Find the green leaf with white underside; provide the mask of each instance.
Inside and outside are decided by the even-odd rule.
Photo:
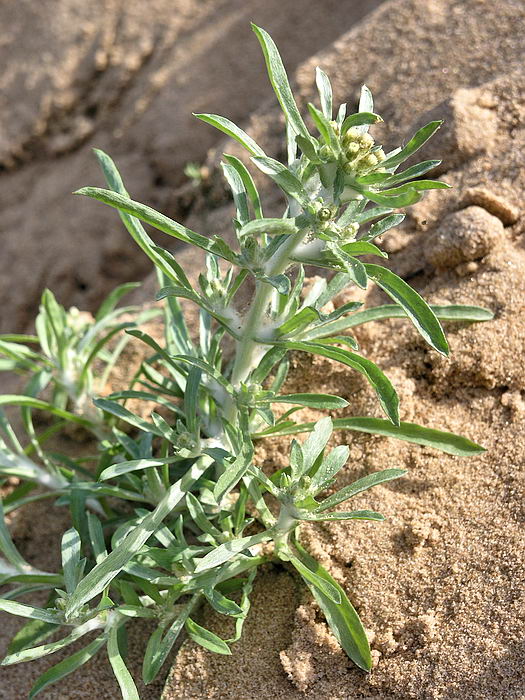
[[[285,193],[294,198],[303,206],[307,205],[309,200],[308,196],[300,180],[285,166],[278,161],[268,157],[252,157],[252,160],[262,172],[268,175]]]
[[[134,414],[126,408],[115,401],[104,399],[95,399],[94,404],[99,408],[106,412],[111,414],[123,420],[134,427],[146,432],[150,432],[159,437],[163,437],[162,432],[156,428],[154,424],[147,421]]]
[[[338,348],[327,347],[319,343],[286,341],[282,344],[289,349],[313,353],[340,362],[356,370],[365,375],[374,389],[385,412],[394,424],[399,425],[399,400],[393,385],[383,372],[371,361],[355,353]]]
[[[440,128],[442,121],[433,121],[418,130],[409,142],[396,154],[389,157],[381,163],[381,167],[389,169],[396,167],[407,159],[420,148],[424,145],[429,138]]]
[[[93,187],[84,187],[74,193],[76,194],[90,197],[119,210],[151,225],[159,230],[184,242],[225,258],[225,252],[223,248],[219,248],[213,240],[194,232],[150,207],[133,200],[128,197],[109,190]],[[233,262],[234,256],[233,251],[231,255],[227,255],[225,259]]]
[[[251,175],[244,164],[237,158],[235,156],[224,154],[224,158],[237,172],[243,183],[250,201],[254,210],[255,217],[259,219],[263,218],[263,212],[260,197],[258,191]]]
[[[283,111],[288,122],[296,133],[310,139],[310,135],[300,114],[291,90],[284,66],[275,43],[266,31],[252,23],[252,28],[256,35],[261,45],[265,60],[270,81]]]
[[[332,585],[340,593],[341,601],[338,605],[332,601],[306,579],[307,584],[324,613],[331,630],[350,659],[360,668],[367,671],[371,670],[372,662],[368,640],[364,629],[358,615],[341,587],[319,563],[309,555],[300,544],[296,542],[295,546],[302,563],[312,572]]]
[[[9,665],[31,661],[56,652],[70,645],[83,636],[102,626],[99,621],[95,619],[91,619],[75,628],[71,634],[57,641],[18,651],[7,656],[2,660],[2,665]]]
[[[90,421],[65,410],[56,407],[52,404],[48,402],[28,396],[22,395],[2,395],[0,398],[0,406],[6,405],[32,408],[48,412],[56,416],[78,424],[87,427],[92,425]]]
[[[383,234],[387,231],[399,225],[405,218],[405,214],[395,214],[388,216],[373,224],[368,231],[358,240],[364,242],[368,242]]]
[[[198,601],[200,594],[193,596],[176,618],[162,639],[163,627],[159,627],[153,634],[148,643],[143,662],[143,679],[146,684],[150,683],[155,679],[179,636],[187,619]]]
[[[341,489],[331,496],[323,501],[316,510],[317,513],[322,512],[339,504],[368,489],[380,484],[399,478],[407,473],[406,470],[398,469],[389,469],[378,472],[375,472],[364,477]]]
[[[341,596],[338,589],[329,581],[325,578],[317,575],[314,571],[312,571],[295,556],[291,556],[290,561],[294,567],[301,575],[304,580],[305,580],[335,604],[341,604]]]
[[[140,700],[136,686],[130,673],[125,664],[119,645],[118,635],[119,631],[117,627],[113,626],[110,630],[108,635],[107,648],[108,657],[115,676],[119,685],[123,700]]]
[[[62,624],[62,620],[58,613],[44,609],[5,599],[0,599],[0,610],[1,610],[10,614],[26,618],[29,618],[58,625]]]
[[[344,399],[335,395],[323,394],[316,394],[298,393],[287,395],[279,395],[269,398],[265,403],[283,403],[292,404],[314,408],[329,410],[336,410],[348,406],[348,402]]]
[[[341,134],[343,135],[351,128],[357,126],[374,124],[383,121],[380,115],[370,112],[360,112],[348,116],[343,122],[341,129]]]
[[[448,432],[425,427],[413,423],[401,422],[399,426],[394,425],[389,421],[383,419],[367,417],[354,417],[350,418],[338,418],[333,420],[334,429],[350,430],[393,438],[436,449],[451,455],[463,457],[471,457],[485,452],[485,448],[464,437]],[[312,431],[316,423],[312,422],[300,424],[277,426],[252,436],[256,438],[268,435],[278,436],[296,434]]]
[[[270,235],[291,234],[297,233],[299,229],[296,225],[294,219],[264,218],[260,218],[249,222],[239,230],[239,237],[241,238],[245,236],[259,235],[265,233]]]
[[[355,520],[384,521],[385,517],[379,513],[367,510],[357,510],[359,511],[310,514],[301,519],[308,521],[336,521]]]
[[[154,467],[158,467],[178,461],[182,458],[176,456],[175,457],[160,459],[141,459],[122,462],[112,465],[104,470],[100,475],[99,480],[102,481],[118,477],[124,474]]]
[[[323,114],[328,120],[332,120],[332,104],[333,100],[331,83],[325,72],[320,68],[316,66],[316,84],[319,94]]]
[[[272,533],[266,531],[252,536],[232,540],[217,547],[200,560],[199,560],[195,569],[195,573],[199,573],[216,567],[228,561],[238,554],[253,546],[272,539]]]
[[[241,144],[251,155],[260,156],[265,156],[263,149],[245,132],[230,120],[221,116],[213,114],[194,114],[194,116],[218,129]]]
[[[371,264],[365,264],[368,276],[379,286],[397,303],[402,307],[416,328],[422,336],[436,351],[445,356],[449,355],[449,347],[442,328],[437,318],[425,300],[403,280],[394,273],[386,268]]]
[[[231,655],[231,651],[227,644],[218,636],[194,622],[191,618],[188,618],[185,623],[185,627],[189,637],[197,644],[215,653],[223,655]]]
[[[31,689],[28,700],[32,700],[38,694],[47,687],[75,671],[91,659],[106,642],[106,635],[101,635],[94,640],[83,649],[68,657],[49,669],[39,677]]]
[[[493,312],[482,307],[461,305],[452,305],[446,306],[430,305],[430,308],[438,319],[447,321],[468,322],[482,322],[491,320],[494,316]],[[408,315],[402,307],[392,304],[386,304],[359,311],[352,315],[347,317],[338,323],[344,324],[337,329],[338,331],[357,326],[368,322],[394,318],[407,318]]]

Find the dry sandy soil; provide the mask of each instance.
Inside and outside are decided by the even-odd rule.
[[[424,156],[443,156],[442,177],[455,187],[448,193],[432,193],[413,209],[402,228],[384,239],[392,267],[434,303],[476,303],[493,309],[496,320],[486,325],[446,325],[453,358],[445,360],[426,348],[406,322],[374,323],[357,334],[363,353],[378,363],[393,380],[401,397],[402,419],[457,432],[483,444],[488,451],[474,459],[461,459],[384,438],[339,434],[336,441],[351,445],[351,461],[340,477],[339,487],[368,472],[387,467],[404,467],[410,471],[403,480],[374,490],[355,505],[381,510],[388,518],[384,524],[334,524],[304,527],[301,539],[348,592],[369,631],[375,665],[369,676],[353,668],[334,640],[316,606],[288,570],[270,566],[258,580],[244,637],[230,657],[217,657],[185,641],[162,691],[162,682],[141,692],[142,698],[248,700],[266,698],[352,700],[359,698],[443,700],[524,700],[525,629],[523,512],[525,449],[525,257],[523,212],[525,125],[525,79],[522,68],[524,3],[504,0],[495,5],[485,0],[390,0],[333,43],[327,28],[322,53],[309,57],[319,46],[297,40],[295,78],[303,101],[313,96],[313,67],[319,63],[333,78],[338,98],[350,100],[364,79],[377,96],[377,109],[387,120],[382,135],[387,147],[414,128],[416,115],[445,116],[447,123]],[[232,212],[215,169],[217,150],[208,154],[209,179],[198,189],[185,186],[168,195],[177,180],[170,164],[170,184],[155,188],[149,172],[134,168],[135,156],[129,155],[124,168],[137,192],[185,214],[185,220],[193,229],[225,233]],[[352,415],[378,415],[374,397],[358,376],[326,360],[309,360],[297,355],[288,390],[318,389],[350,398]],[[24,511],[13,524],[18,545],[36,566],[54,566],[62,517],[42,507]],[[77,677],[43,696],[48,698],[119,697],[106,664],[96,660]],[[247,127],[270,153],[279,154],[279,119],[267,101],[254,114]],[[12,700],[22,698],[45,663],[0,671],[0,697]],[[160,131],[148,125],[147,112],[127,133],[141,157],[150,146],[158,159],[167,157],[165,146],[151,147]],[[282,466],[288,448],[284,440],[259,445],[257,455],[266,470]],[[106,221],[94,202],[78,213],[80,225],[95,228]],[[259,105],[243,103],[252,87],[249,83],[236,104],[242,117]],[[139,629],[130,646],[133,659],[139,660],[145,632]],[[226,635],[225,622],[205,612],[203,623]],[[19,154],[2,177],[22,178]],[[43,152],[40,165],[52,176],[52,156]],[[373,289],[366,294],[367,305],[382,303],[381,295]],[[229,3],[216,3],[217,17],[229,17]],[[17,621],[6,617],[2,636],[18,627]],[[35,227],[34,204],[29,202],[25,216]],[[44,540],[40,523],[45,517],[52,531]],[[204,93],[195,97],[200,108],[211,104]],[[151,299],[153,286],[149,281],[140,294]],[[87,162],[88,154],[80,148],[73,157]],[[339,19],[339,31],[349,27],[348,19]],[[211,10],[211,3],[196,3],[203,12]]]

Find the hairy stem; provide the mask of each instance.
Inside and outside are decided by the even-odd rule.
[[[274,289],[270,284],[257,280],[255,294],[246,318],[241,340],[237,341],[234,365],[232,371],[231,382],[236,389],[241,382],[245,381],[259,359],[258,352],[260,345],[256,340],[257,336],[263,325],[264,317]],[[266,265],[266,276],[274,276],[283,273],[290,263],[290,258],[295,250],[302,242],[306,234],[304,230],[291,235],[278,249]],[[225,409],[225,418],[231,422],[235,415],[236,409],[235,402],[230,398]]]

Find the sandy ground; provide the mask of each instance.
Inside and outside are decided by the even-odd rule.
[[[450,193],[433,193],[415,207],[403,228],[383,241],[394,269],[434,303],[475,303],[491,308],[497,317],[489,324],[466,326],[446,324],[453,357],[446,361],[427,348],[406,322],[375,323],[357,333],[364,354],[377,362],[394,382],[400,394],[402,419],[463,434],[488,448],[476,459],[461,459],[384,438],[339,434],[335,441],[350,444],[351,458],[337,486],[377,469],[402,466],[410,471],[403,480],[372,490],[354,504],[384,512],[388,521],[303,527],[301,539],[348,592],[369,631],[375,665],[369,676],[355,669],[335,643],[314,603],[286,567],[270,567],[258,578],[246,633],[231,657],[217,657],[185,641],[162,693],[165,700],[294,698],[426,700],[524,700],[525,635],[523,510],[525,447],[525,381],[522,368],[525,351],[525,254],[522,213],[525,184],[525,85],[519,59],[523,52],[523,3],[507,0],[495,6],[483,0],[394,0],[298,69],[297,77],[303,99],[312,97],[312,66],[320,63],[332,77],[340,97],[354,94],[364,78],[378,94],[378,109],[388,121],[383,135],[389,146],[393,133],[408,131],[421,112],[447,116],[447,124],[427,157],[444,156],[444,179],[455,186]],[[375,398],[360,378],[333,363],[297,355],[287,389],[333,392],[352,400],[346,415],[379,415]],[[13,525],[20,549],[38,566],[56,567],[56,541],[63,521],[44,507],[24,511]],[[174,199],[175,209],[186,203],[189,225],[199,230],[223,231],[232,213],[214,173],[201,191],[179,190]],[[106,663],[96,660],[77,678],[42,696],[50,698],[119,697]],[[47,663],[1,670],[0,698],[23,698],[33,679]],[[254,116],[250,126],[270,152],[277,153],[278,124],[273,110],[263,106]],[[287,449],[286,439],[258,446],[258,460],[269,471],[283,465]],[[227,635],[224,621],[204,610],[202,622]],[[133,659],[139,659],[146,632],[139,629],[130,647]],[[2,640],[19,624],[3,615]],[[159,698],[162,683],[141,692],[143,698]],[[366,299],[371,306],[384,300],[372,289]],[[151,284],[142,293],[151,298]]]

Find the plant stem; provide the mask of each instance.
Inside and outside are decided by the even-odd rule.
[[[256,284],[256,291],[248,312],[242,334],[242,339],[237,341],[235,359],[231,377],[231,384],[237,388],[241,382],[245,381],[258,360],[258,349],[260,344],[256,339],[257,333],[261,328],[267,307],[274,289],[271,284],[258,280]],[[295,248],[301,244],[306,234],[305,229],[289,236],[287,240],[280,246],[266,265],[266,276],[274,276],[283,273],[289,265],[291,256]],[[230,399],[225,408],[225,418],[231,422],[235,415],[236,407],[235,402]]]

